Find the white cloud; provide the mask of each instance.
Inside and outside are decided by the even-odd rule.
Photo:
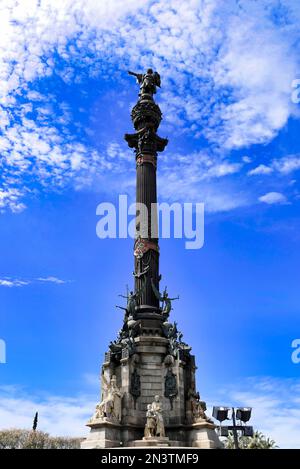
[[[41,277],[36,279],[41,282],[46,282],[58,284],[63,284],[68,283],[68,281],[60,279],[56,277],[52,276],[47,276],[49,277]]]
[[[290,155],[280,159],[278,159],[274,161],[274,168],[281,173],[285,175],[289,174],[300,169],[300,155]]]
[[[208,170],[207,175],[210,177],[221,177],[232,174],[236,173],[240,170],[242,165],[238,163],[222,162],[220,162]]]
[[[239,147],[256,143],[261,143],[271,140],[286,123],[292,111],[290,96],[291,83],[297,72],[297,61],[294,55],[291,43],[283,37],[285,29],[274,25],[267,17],[265,9],[267,2],[256,2],[256,7],[251,11],[248,7],[244,14],[230,16],[228,25],[226,46],[221,50],[220,61],[215,64],[215,80],[217,84],[233,88],[233,102],[220,108],[220,116],[223,120],[223,133],[224,143],[228,148]],[[250,2],[241,2],[247,7]],[[244,23],[240,23],[243,17]],[[256,17],[251,16],[256,13]]]
[[[30,282],[28,281],[15,279],[3,278],[5,279],[0,279],[0,286],[9,287],[9,288],[14,287],[20,287],[25,286],[30,284]]]
[[[249,175],[265,175],[273,173],[273,171],[274,171],[272,167],[264,165],[265,164],[260,164],[260,165],[253,169],[248,172]]]
[[[247,164],[251,163],[252,161],[252,159],[248,156],[246,155],[242,157],[242,161]]]
[[[9,287],[9,288],[14,287],[20,287],[27,286],[33,284],[37,282],[42,282],[58,284],[64,284],[69,282],[70,281],[63,280],[53,276],[48,276],[50,277],[42,277],[35,279],[26,280],[22,279],[16,279],[8,277],[7,277],[0,279],[0,286]]]
[[[283,204],[287,203],[287,199],[285,195],[281,193],[277,192],[271,192],[264,194],[265,195],[259,197],[259,201],[270,205],[275,204]]]
[[[267,175],[276,172],[282,175],[288,175],[300,169],[300,156],[297,154],[293,155],[288,155],[281,158],[277,158],[270,161],[269,165],[261,164],[249,171],[247,175]]]
[[[228,177],[240,171],[242,167],[241,163],[230,162],[227,158],[223,158],[218,154],[211,154],[208,152],[205,151],[188,154],[173,154],[169,155],[168,159],[160,162],[160,169],[158,175],[158,184],[160,197],[170,201],[174,200],[187,202],[200,203],[205,202],[205,211],[211,213],[228,211],[249,204],[248,196],[233,186]]]
[[[33,418],[37,410],[39,413],[39,420],[38,429],[49,433],[56,436],[62,436],[81,437],[86,435],[88,431],[85,425],[92,414],[95,407],[96,403],[91,397],[82,395],[77,397],[59,396],[46,396],[42,397],[29,395],[24,390],[17,387],[0,387],[0,415],[1,429],[8,428],[32,428]]]
[[[9,207],[12,212],[15,213],[19,213],[23,211],[26,207],[24,203],[20,202],[20,198],[23,194],[21,190],[14,188],[7,188],[3,187],[5,188],[0,188],[0,212],[1,212],[7,207]]]

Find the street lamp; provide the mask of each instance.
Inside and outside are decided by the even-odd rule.
[[[253,437],[253,427],[244,425],[236,425],[236,418],[241,422],[245,423],[249,421],[251,417],[252,407],[241,407],[236,409],[233,407],[220,407],[215,406],[213,409],[213,417],[220,422],[220,436],[228,437],[229,431],[232,431],[234,439],[234,443],[235,449],[239,449],[238,438],[238,432],[241,432],[242,435],[249,437]],[[225,426],[221,424],[225,420],[232,420],[233,425]],[[231,416],[229,419],[228,414],[231,409]]]
[[[213,417],[221,423],[222,422],[225,420],[229,420],[228,415],[228,414],[231,409],[230,407],[215,407],[217,406],[213,407]]]
[[[237,408],[236,413],[236,418],[241,421],[245,423],[249,421],[251,417],[252,408],[250,407],[243,407],[241,408]]]

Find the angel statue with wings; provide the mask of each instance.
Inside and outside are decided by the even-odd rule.
[[[160,76],[158,72],[154,72],[150,67],[145,74],[139,74],[134,72],[128,71],[129,75],[135,76],[140,86],[140,91],[139,96],[142,97],[142,95],[146,94],[150,94],[152,97],[156,92],[156,87],[160,87],[161,85],[161,81]]]
[[[117,307],[126,311],[126,320],[130,317],[134,318],[135,316],[135,309],[137,305],[137,303],[139,299],[142,295],[145,290],[146,284],[145,280],[143,280],[142,283],[142,288],[134,293],[133,291],[127,292],[127,295],[118,295],[121,297],[127,299],[127,304],[126,308],[125,308],[118,306]]]
[[[155,295],[157,299],[161,302],[162,302],[162,314],[167,320],[172,309],[172,301],[179,299],[179,296],[172,298],[170,298],[167,291],[167,287],[165,287],[165,288],[162,295],[161,294],[156,287],[153,281],[153,279],[151,279],[152,288]]]

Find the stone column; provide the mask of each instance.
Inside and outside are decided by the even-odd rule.
[[[151,281],[159,291],[159,251],[157,227],[157,186],[156,181],[157,153],[163,151],[168,142],[167,139],[160,138],[156,133],[162,118],[162,115],[159,107],[154,101],[152,93],[148,93],[142,92],[137,103],[132,110],[131,117],[136,133],[134,134],[126,134],[125,139],[130,147],[135,149],[136,159],[136,198],[137,206],[136,229],[136,237],[134,248],[135,288],[135,292],[144,291],[137,302],[138,306],[137,310],[138,314],[148,314],[152,312],[159,312],[159,302],[153,291]],[[141,206],[145,207],[145,211]]]

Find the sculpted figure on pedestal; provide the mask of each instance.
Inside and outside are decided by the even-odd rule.
[[[127,304],[126,308],[121,307],[117,306],[121,309],[122,309],[126,311],[126,320],[129,317],[135,318],[135,309],[137,305],[138,300],[141,296],[143,293],[145,289],[145,281],[144,281],[141,289],[135,292],[131,291],[126,293],[128,294],[124,295],[120,294],[119,296],[123,298],[127,299]],[[144,273],[145,272],[141,273],[144,274]]]
[[[203,420],[205,420],[209,422],[212,422],[212,420],[208,418],[206,414],[205,415],[206,408],[206,404],[204,401],[200,400],[200,397],[199,392],[196,392],[191,389],[189,391],[189,400],[192,416],[193,422],[197,422]]]
[[[156,426],[156,420],[155,415],[152,409],[152,405],[150,404],[147,405],[147,410],[146,417],[147,419],[144,433],[144,437],[146,438],[150,438],[155,436]]]
[[[165,437],[165,429],[164,424],[162,404],[160,401],[160,396],[156,395],[153,403],[147,406],[147,415],[146,413],[147,420],[145,430],[145,437]]]
[[[116,380],[116,376],[112,375],[110,382],[108,383],[102,374],[102,401],[96,406],[96,410],[92,420],[105,418],[109,420],[114,421],[121,422],[121,392],[117,385]]]
[[[162,302],[162,308],[161,306],[163,318],[164,316],[165,320],[167,320],[172,309],[172,301],[179,299],[179,296],[172,298],[170,298],[167,291],[167,287],[166,286],[164,290],[162,295],[156,287],[153,281],[153,279],[151,279],[151,283],[153,291],[157,299],[161,302]]]
[[[162,405],[160,401],[160,397],[156,394],[154,402],[152,404],[152,410],[154,413],[156,421],[156,425],[155,436],[165,437],[165,432],[163,416],[162,411],[163,413]]]
[[[140,86],[140,91],[139,96],[141,96],[146,93],[152,95],[156,93],[156,87],[160,87],[161,83],[161,81],[159,73],[155,72],[150,68],[149,68],[145,74],[141,74],[129,71],[129,75],[135,76]]]

